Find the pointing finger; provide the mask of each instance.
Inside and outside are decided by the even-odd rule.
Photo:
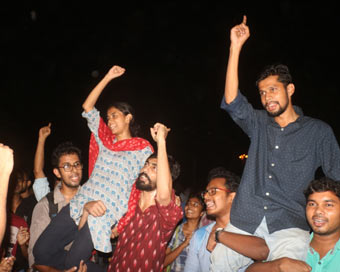
[[[245,14],[243,17],[242,25],[243,24],[245,24],[245,26],[247,22],[247,18]]]

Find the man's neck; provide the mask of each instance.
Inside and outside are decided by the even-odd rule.
[[[285,127],[291,123],[296,121],[299,116],[295,111],[292,105],[290,104],[284,113],[283,112],[280,116],[274,117],[275,122],[281,127]]]
[[[139,206],[143,213],[148,207],[149,207],[156,204],[155,200],[156,194],[156,190],[149,192],[145,191],[141,191],[139,202]]]
[[[333,249],[337,242],[339,241],[340,237],[340,231],[329,235],[319,235],[314,233],[313,239],[312,240],[310,244],[310,245],[319,255],[321,260],[331,249]]]
[[[69,202],[75,195],[78,191],[79,186],[77,187],[69,187],[62,183],[60,190],[61,193],[64,197],[66,203],[70,203]]]
[[[15,213],[18,207],[21,203],[22,202],[22,198],[21,198],[20,194],[14,193],[12,199],[12,212]]]
[[[221,216],[217,216],[215,219],[216,223],[216,228],[220,227],[222,228],[226,227],[230,220],[230,212],[227,213]]]

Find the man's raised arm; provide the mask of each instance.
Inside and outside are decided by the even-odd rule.
[[[231,43],[230,47],[228,63],[226,76],[225,91],[225,99],[227,104],[229,104],[236,98],[238,90],[238,83],[239,85],[238,76],[238,72],[239,56],[243,45],[250,35],[249,29],[246,23],[247,19],[245,15],[241,24],[235,26],[231,29],[230,36]]]
[[[156,141],[157,145],[157,192],[156,199],[160,204],[165,206],[169,204],[171,200],[172,186],[172,179],[168,159],[166,147],[166,139],[167,135],[170,130],[162,124],[156,123],[153,128],[150,129],[152,137]]]

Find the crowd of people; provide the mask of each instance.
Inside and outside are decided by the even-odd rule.
[[[167,136],[172,130],[159,121],[149,130],[155,146],[139,136],[133,108],[126,102],[116,102],[107,108],[105,123],[95,105],[108,83],[124,74],[125,68],[114,65],[90,93],[83,104],[83,115],[91,132],[89,151],[89,178],[82,186],[83,166],[81,150],[71,142],[63,142],[54,148],[51,163],[55,180],[49,181],[45,172],[45,146],[47,138],[52,132],[51,123],[40,129],[35,153],[33,175],[26,169],[13,170],[13,149],[0,143],[0,230],[1,252],[0,271],[118,271],[174,271],[214,271],[247,272],[258,271],[328,271],[340,271],[340,149],[331,127],[324,122],[304,115],[302,109],[291,103],[295,88],[288,66],[277,64],[266,67],[256,82],[263,110],[254,109],[240,90],[238,74],[239,59],[242,47],[251,35],[244,15],[242,23],[233,27],[230,32],[230,44],[224,96],[220,105],[250,138],[250,145],[247,159],[241,178],[230,169],[218,166],[207,173],[206,188],[201,194],[193,193],[181,198],[172,185],[180,174],[181,168],[176,159],[167,152]],[[315,179],[315,172],[321,166],[324,177]]]

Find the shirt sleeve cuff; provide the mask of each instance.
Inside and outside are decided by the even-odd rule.
[[[243,98],[243,96],[240,92],[239,89],[236,97],[231,103],[227,104],[225,98],[225,96],[223,96],[220,107],[224,110],[229,111],[233,111],[233,109],[238,107],[238,106],[241,102]]]
[[[39,201],[50,192],[49,182],[48,181],[47,177],[45,177],[36,179],[35,180],[33,184],[33,189],[35,196],[37,200],[38,201]]]

